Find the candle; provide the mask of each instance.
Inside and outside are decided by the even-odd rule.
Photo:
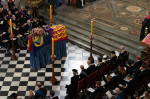
[[[10,18],[10,24],[11,36],[13,34],[12,29],[12,20]]]
[[[146,35],[148,32],[148,28],[146,26],[145,31]]]
[[[91,38],[93,35],[93,21],[91,21]]]
[[[54,38],[52,38],[52,55],[54,55]]]
[[[50,20],[52,20],[52,6],[50,4]]]

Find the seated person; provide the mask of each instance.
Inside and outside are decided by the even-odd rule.
[[[7,53],[9,53],[10,47],[11,49],[11,44],[9,36],[10,34],[10,29],[8,29],[8,31],[4,34],[2,34],[2,45],[5,49],[6,48]]]
[[[94,92],[92,93],[91,98],[92,99],[96,99],[96,95],[104,91],[103,85],[102,87],[101,85],[101,81],[96,81],[96,87]]]
[[[47,89],[43,88],[40,82],[37,82],[37,87],[39,88],[34,94],[31,89],[29,92],[29,97],[32,99],[32,98],[35,99],[42,97],[44,98],[45,97],[47,93]]]
[[[133,62],[130,60],[129,60],[126,66],[126,73],[132,75],[133,73],[134,67],[133,66]]]
[[[66,91],[68,95],[69,98],[76,98],[77,96],[77,90],[79,78],[79,75],[77,75],[77,70],[75,69],[71,70],[73,71],[73,75],[75,76],[71,77],[71,84],[70,85],[66,85],[67,91]]]
[[[86,73],[88,75],[89,75],[95,71],[95,64],[91,63],[90,59],[89,61],[88,59],[87,63],[89,67],[87,68]]]
[[[100,57],[98,57],[98,63],[96,67],[95,66],[96,70],[98,70],[102,68],[105,66],[104,62],[102,62],[102,58]]]
[[[134,69],[140,69],[140,68],[142,65],[143,61],[142,61],[140,56],[138,54],[136,57],[136,61],[134,65]]]
[[[122,77],[124,77],[126,75],[126,71],[123,64],[119,64],[118,67],[118,69]]]
[[[111,88],[114,89],[117,85],[118,87],[118,85],[122,79],[121,75],[119,75],[119,72],[116,68],[114,71],[114,76],[112,76],[111,80],[107,83],[105,85],[106,90],[107,88]]]
[[[111,56],[110,63],[113,65],[115,65],[117,61],[117,57],[115,51],[113,51],[111,52]]]
[[[81,65],[80,68],[81,68],[80,79],[81,81],[84,77],[85,79],[87,75],[86,72],[86,68],[85,70],[83,65]]]
[[[120,90],[119,88],[115,88],[115,92],[114,95],[112,99],[123,99],[123,94]]]
[[[106,65],[110,63],[110,59],[109,61],[106,55],[103,56],[104,62],[105,66]]]
[[[25,46],[25,40],[23,36],[24,35],[21,35],[18,29],[19,28],[17,28],[15,23],[13,23],[13,33],[15,36],[16,39],[17,37],[17,43],[19,47],[20,48],[26,47]]]
[[[125,50],[124,46],[121,46],[120,49],[121,49],[121,53],[119,54],[118,59],[121,60],[127,61],[129,56],[129,53]]]
[[[140,74],[139,81],[143,81],[145,78],[149,77],[150,73],[150,71],[146,69],[146,65],[147,64],[143,63],[140,69],[141,73]]]
[[[50,99],[59,99],[59,97],[57,96],[55,96],[55,92],[54,91],[50,91]]]

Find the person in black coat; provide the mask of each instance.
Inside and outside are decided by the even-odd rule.
[[[4,10],[3,11],[4,15],[8,15],[8,11],[9,11],[8,5],[6,5]]]
[[[110,63],[110,59],[109,61],[106,55],[103,56],[104,64],[106,65]]]
[[[12,9],[11,10],[12,14],[15,14],[15,10],[16,12],[18,10],[15,5],[14,5]]]
[[[102,62],[102,58],[100,57],[98,57],[98,63],[96,67],[95,66],[95,70],[98,70],[104,67],[106,65]]]
[[[96,99],[96,95],[104,91],[103,85],[102,87],[101,85],[101,81],[96,81],[96,88],[94,92],[92,94],[90,98],[91,99]]]
[[[119,62],[123,61],[127,61],[129,56],[129,53],[125,50],[124,46],[121,46],[120,48],[121,52],[118,57],[118,59],[121,61]]]
[[[148,30],[147,32],[150,33],[150,11],[149,11],[147,12],[146,13],[147,17],[142,21],[142,24],[140,36],[140,41],[142,41],[145,37],[147,34],[145,34],[145,29],[147,26]]]
[[[85,70],[83,65],[80,66],[81,71],[80,76],[80,80],[83,80],[81,79],[86,78],[87,74],[86,73],[86,68]]]
[[[85,4],[85,0],[76,0],[76,7],[79,8],[83,8],[84,4]]]
[[[15,39],[16,37],[17,39],[16,43],[18,44],[14,44],[19,46],[19,48],[24,48],[25,46],[25,40],[23,36],[24,35],[21,35],[20,31],[19,33],[19,28],[17,28],[15,23],[13,23],[13,34],[15,35]]]
[[[45,20],[44,22],[44,17],[42,16],[40,16],[38,22],[39,20],[39,26],[43,27],[41,26],[46,25]]]
[[[15,14],[17,21],[19,21],[20,14],[18,10],[17,11],[16,9]]]
[[[10,29],[8,29],[7,32],[5,32],[2,36],[2,45],[5,49],[6,47],[6,49],[8,53],[11,47],[9,35],[10,35]]]
[[[126,74],[128,74],[132,75],[133,74],[134,66],[133,67],[134,63],[133,65],[134,62],[130,60],[129,60],[126,66]]]
[[[19,20],[19,25],[21,25],[25,23],[26,23],[26,19],[25,19],[23,14],[21,14]]]
[[[146,69],[145,64],[143,64],[140,69],[141,71],[139,79],[139,81],[143,81],[145,78],[149,77],[150,73],[150,71]]]
[[[87,68],[86,73],[88,75],[89,75],[95,71],[95,64],[91,63],[90,59],[89,61],[88,59],[87,63],[89,67]]]
[[[66,85],[68,97],[71,98],[76,98],[77,96],[77,90],[79,78],[79,75],[77,75],[77,70],[75,69],[71,70],[73,71],[73,75],[75,76],[71,77],[71,84],[70,85]]]
[[[59,99],[58,96],[55,96],[55,92],[54,91],[50,91],[50,99]]]
[[[122,76],[120,75],[118,70],[116,68],[114,71],[114,75],[109,82],[105,84],[105,88],[107,89],[108,88],[112,88],[113,89],[117,86],[119,86],[117,85],[121,82],[119,81],[122,81]]]
[[[142,65],[143,61],[142,61],[140,56],[138,54],[136,57],[137,62],[134,64],[134,69],[140,69],[140,68]]]
[[[111,65],[115,65],[117,61],[117,57],[115,51],[112,51],[111,53],[111,57],[110,61]]]
[[[39,27],[39,23],[37,19],[35,18],[33,19],[32,28],[36,28]]]

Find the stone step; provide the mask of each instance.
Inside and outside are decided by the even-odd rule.
[[[115,31],[110,32],[103,29],[100,28],[102,27],[94,26],[93,29],[93,34],[94,38],[93,43],[93,53],[97,54],[97,55],[101,56],[105,54],[109,56],[110,56],[110,52],[113,50],[115,50],[119,51],[119,47],[122,45],[124,45],[127,51],[129,51],[130,55],[130,59],[135,60],[135,57],[138,53],[139,55],[142,48],[138,43],[138,42],[133,39],[128,38],[127,35],[123,34],[113,33]],[[64,24],[66,26],[67,34],[68,32],[69,42],[70,42],[76,45],[89,51],[90,49],[90,42],[89,38],[90,34],[90,23],[81,21],[74,19],[72,19],[62,15],[58,15],[54,16],[54,24]],[[49,16],[48,15],[46,16],[45,14],[45,19],[46,17],[48,21]]]
[[[122,42],[117,43],[119,42],[114,42],[114,41],[102,36],[95,34],[94,37],[94,42],[102,42],[104,44],[112,47],[112,50],[119,50],[119,47],[124,44],[119,44]],[[89,37],[89,35],[90,33],[87,31],[82,29],[75,26],[73,26],[70,24],[68,24],[64,23],[64,24],[67,28],[72,29],[77,32],[79,33],[83,33],[82,34],[87,36],[85,37]],[[135,55],[141,51],[139,51],[133,48],[127,46],[126,49],[130,52],[134,53],[134,55]],[[58,18],[57,20],[59,20]],[[106,47],[107,49],[107,46]]]
[[[105,37],[103,37],[98,35],[94,35],[93,45],[95,42],[95,46],[96,45],[100,46],[99,50],[104,49],[102,50],[107,50],[107,52],[109,55],[112,50],[116,50],[118,51],[120,46],[124,44],[119,44],[122,42],[115,42]],[[68,23],[64,22],[63,23],[66,27],[67,30],[68,28],[72,31],[67,31],[68,32],[68,36],[73,30],[75,33],[72,35],[76,34],[80,34],[80,38],[82,35],[85,39],[89,41],[89,32],[78,27],[74,26],[70,25],[72,24],[66,24]],[[132,60],[134,59],[135,61],[135,55],[136,57],[137,53],[140,53],[140,50],[138,50],[131,48],[127,46],[126,48],[128,52],[129,50],[130,55],[130,59],[132,56]],[[58,20],[60,21],[55,23],[63,22],[61,20],[57,19],[55,20],[59,21]]]
[[[110,52],[113,50],[116,51],[116,49],[108,45],[107,45],[95,40],[93,40],[93,50],[98,51],[98,53],[97,51],[98,55],[102,55],[107,54],[105,55],[110,56]],[[68,35],[69,37],[73,36],[71,37],[75,37],[71,39],[70,37],[69,40],[74,40],[74,42],[79,43],[79,39],[81,43],[82,41],[84,44],[83,43],[83,47],[85,43],[86,45],[90,46],[90,42],[89,38],[85,35],[82,34],[78,35],[79,32],[77,32],[69,28],[68,30],[68,28],[66,29],[69,34]],[[130,59],[135,60],[135,54],[134,56],[131,52],[130,54]]]
[[[112,33],[104,31],[101,31],[101,29],[97,30],[99,29],[94,30],[96,29],[93,29],[94,31],[93,30],[94,34],[98,34],[96,36],[98,35],[106,38],[112,40],[116,42],[118,42],[122,45],[125,45],[130,47],[128,48],[132,48],[140,51],[144,48],[137,43],[139,42],[129,41],[128,40],[123,37],[125,36],[121,37],[118,37],[118,36],[114,34],[112,36]],[[60,19],[60,17],[62,22],[60,23],[66,22],[70,24],[71,25],[73,25],[79,28],[86,30],[88,33],[89,31],[88,35],[89,33],[90,35],[90,25],[86,26],[84,26],[88,24],[84,24],[84,25],[79,23],[78,25],[75,21],[71,20],[68,19],[60,16],[56,16],[55,18]]]
[[[120,30],[118,30],[114,28],[110,28],[107,26],[101,25],[100,23],[94,22],[93,25],[94,27],[93,28],[103,31],[109,32],[110,34],[114,34],[119,37],[122,37],[137,44],[138,41],[139,43],[139,39],[137,39],[137,35],[135,38],[135,35],[132,35],[124,32]],[[72,20],[72,24],[78,24],[78,21],[80,23],[79,26],[80,24],[84,26],[85,24],[86,26],[86,27],[90,28],[90,19],[89,22],[82,20],[74,18],[67,16],[67,14],[60,12],[59,13],[60,17],[62,17],[68,19],[69,21]]]

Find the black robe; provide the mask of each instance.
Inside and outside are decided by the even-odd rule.
[[[76,0],[76,7],[79,8],[83,8],[82,1],[82,0]],[[83,5],[84,3],[85,5],[85,0],[83,0]]]
[[[148,33],[150,33],[150,15],[148,15],[144,20],[142,23],[142,26],[140,36],[140,41],[142,41],[145,37],[146,36],[145,34],[145,30],[146,26],[148,29]]]
[[[67,93],[69,98],[76,98],[77,96],[77,90],[79,78],[79,75],[73,75],[75,76],[71,77],[71,83],[67,88]]]

